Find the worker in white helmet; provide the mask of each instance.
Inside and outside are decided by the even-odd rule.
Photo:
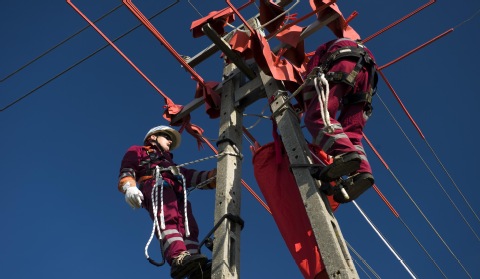
[[[125,196],[126,201],[133,208],[145,208],[149,213],[152,220],[155,216],[161,225],[161,236],[165,259],[171,265],[171,278],[187,278],[194,279],[196,273],[205,276],[207,272],[211,272],[211,265],[205,256],[199,253],[199,244],[198,240],[199,232],[198,226],[192,213],[192,208],[189,200],[185,205],[186,195],[186,190],[183,185],[187,188],[195,187],[203,182],[210,180],[202,189],[214,189],[216,185],[215,177],[216,169],[209,171],[199,171],[176,166],[172,159],[171,151],[179,147],[181,140],[181,134],[169,126],[162,125],[150,129],[144,137],[144,146],[130,146],[123,158],[120,169],[118,188]],[[153,213],[153,202],[151,196],[154,186],[158,184],[161,179],[161,188],[158,192],[158,211]],[[155,174],[158,169],[159,175]]]

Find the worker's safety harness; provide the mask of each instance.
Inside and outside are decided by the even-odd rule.
[[[170,172],[174,175],[175,179],[182,183],[184,199],[184,212],[185,232],[186,236],[190,235],[187,212],[187,194],[195,189],[202,189],[216,178],[216,175],[205,180],[194,187],[187,190],[186,181],[185,177],[180,171],[180,167],[223,156],[228,155],[243,157],[236,146],[233,145],[235,152],[225,152],[190,162],[164,168],[157,165],[152,166],[163,160],[156,152],[146,147],[148,158],[140,162],[140,166],[146,166],[147,172],[136,180],[142,188],[142,182],[153,178],[155,182],[151,193],[152,207],[152,213],[155,217],[151,234],[145,247],[145,256],[150,263],[156,266],[161,266],[165,264],[164,250],[161,231],[165,230],[165,223],[163,207],[163,188],[172,186],[168,182],[163,179],[162,172]],[[211,251],[213,244],[211,237],[213,233],[219,226],[222,221],[226,218],[241,225],[242,229],[244,225],[243,221],[239,216],[235,216],[231,214],[225,214],[217,223],[205,238],[199,245],[199,251],[202,245],[206,245]],[[148,248],[156,232],[159,240],[162,257],[162,262],[158,262],[152,259],[148,253]],[[122,176],[131,176],[135,179],[135,173],[133,169],[122,169]],[[157,219],[157,211],[160,211],[160,215]]]
[[[162,266],[165,262],[163,251],[162,235],[161,233],[165,228],[164,206],[163,205],[164,200],[163,197],[164,187],[172,187],[169,183],[163,179],[162,172],[171,172],[176,180],[182,184],[184,200],[184,211],[185,233],[187,237],[190,235],[187,211],[187,190],[185,177],[180,171],[178,166],[170,166],[165,168],[155,165],[166,159],[161,158],[157,152],[148,147],[144,147],[148,157],[140,162],[139,166],[146,166],[146,172],[141,176],[137,178],[133,169],[129,168],[125,168],[121,170],[120,178],[130,176],[137,180],[140,190],[143,186],[143,182],[150,179],[153,179],[155,183],[151,192],[152,208],[152,213],[155,217],[154,219],[152,231],[145,247],[145,255],[149,262],[157,266]],[[159,263],[150,258],[148,252],[148,248],[154,236],[156,230],[157,231],[162,253],[163,262]],[[196,187],[203,187],[206,183],[211,181],[214,177],[203,182]],[[160,215],[158,219],[156,212],[160,211]]]
[[[358,103],[365,102],[365,106],[364,110],[367,116],[370,116],[373,108],[371,104],[373,95],[375,94],[378,77],[376,71],[374,59],[370,56],[365,47],[361,44],[356,42],[358,46],[346,46],[338,49],[322,59],[320,65],[313,69],[309,76],[316,75],[314,76],[320,77],[320,84],[327,88],[329,82],[338,83],[344,83],[350,86],[355,90],[356,80],[358,74],[364,66],[369,72],[369,85],[367,91],[356,92],[354,91],[355,94],[348,94],[342,98],[342,105],[346,106]],[[349,73],[338,71],[335,72],[329,71],[336,62],[346,59],[351,60],[356,60],[357,62],[353,70]],[[314,97],[313,94],[309,94],[310,92],[304,95],[304,101],[308,100]],[[342,40],[350,40],[348,39],[338,39],[332,46]],[[322,82],[323,78],[327,81]],[[317,83],[315,84],[315,85],[318,90]]]

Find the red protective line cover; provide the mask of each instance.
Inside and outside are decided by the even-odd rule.
[[[293,174],[290,170],[290,163],[284,149],[278,155],[275,149],[275,145],[273,142],[267,144],[256,150],[253,158],[254,174],[261,191],[272,213],[274,219],[291,254],[305,278],[328,278],[312,229],[297,186]],[[329,195],[330,205],[334,211],[339,205]],[[314,152],[318,152],[313,146],[309,146]]]

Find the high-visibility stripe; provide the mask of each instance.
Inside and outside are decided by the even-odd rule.
[[[321,131],[323,130],[320,130],[317,136],[314,141],[314,144],[319,145],[319,144],[322,140],[324,135],[326,134]],[[335,130],[342,129],[342,126],[339,124],[332,124],[331,127]],[[321,148],[324,150],[327,150],[325,149]]]
[[[348,137],[344,132],[332,135],[328,135],[331,137],[322,145],[320,143],[325,135],[324,131],[320,131],[314,142],[315,144],[320,146],[324,151],[328,151],[333,145],[337,140],[344,138],[348,138]],[[333,124],[332,127],[336,130],[343,130],[342,126],[339,124]]]
[[[173,238],[165,239],[165,243],[164,247],[165,251],[169,246],[172,243],[176,241],[182,241],[183,243],[183,238],[181,237],[171,237]]]
[[[356,150],[365,154],[365,152],[363,146],[358,145],[354,145],[354,146],[356,149]]]
[[[365,152],[363,146],[358,145],[354,145],[354,146],[359,153],[360,157],[361,160],[364,161],[368,162],[368,159],[366,155],[365,156]]]
[[[178,230],[174,229],[170,229],[162,231],[162,238],[164,238],[169,235],[176,234],[181,235]]]
[[[330,137],[323,146],[322,150],[328,151],[333,145],[336,141],[343,138],[347,138],[348,140],[348,136],[344,133],[340,133]]]
[[[359,155],[361,160],[364,161],[368,162],[368,160],[366,156],[366,155],[361,154]]]

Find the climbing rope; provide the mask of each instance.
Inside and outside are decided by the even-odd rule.
[[[166,228],[165,224],[163,196],[163,192],[164,186],[170,185],[164,181],[161,172],[164,171],[170,171],[181,179],[184,191],[184,202],[185,230],[185,234],[187,237],[190,236],[189,225],[188,221],[187,208],[187,196],[185,178],[183,174],[179,173],[176,167],[161,168],[157,165],[155,168],[155,183],[152,189],[151,195],[152,205],[153,225],[151,234],[146,244],[145,249],[145,255],[147,259],[150,259],[148,252],[148,249],[156,230],[158,233],[158,238],[161,243],[162,239],[162,231]],[[159,209],[158,204],[159,200],[160,200],[160,226],[158,220],[157,213]],[[158,194],[158,190],[160,187],[160,199],[159,199]],[[162,253],[163,256],[163,250]]]
[[[181,173],[179,174],[181,177],[184,195],[184,207],[185,225],[185,231],[186,237],[189,237],[190,235],[188,219],[187,210],[187,192],[185,180],[185,177]]]
[[[314,82],[315,88],[317,92],[319,103],[321,115],[324,125],[323,131],[326,133],[333,133],[334,130],[332,125],[330,121],[330,116],[328,110],[329,85],[328,81],[325,77],[324,73],[320,73],[319,76],[314,78]]]
[[[162,168],[158,166],[155,167],[155,183],[152,189],[151,195],[152,205],[152,213],[154,217],[152,231],[145,247],[145,256],[149,259],[148,249],[155,233],[155,231],[158,231],[158,238],[161,243],[162,238],[161,231],[166,229],[163,206],[163,186],[167,186],[161,174],[162,171],[170,171],[182,181],[184,196],[185,236],[190,236],[189,225],[187,211],[187,197],[190,192],[196,189],[200,189],[211,182],[216,179],[216,175],[200,183],[193,188],[187,191],[185,176],[180,172],[178,168],[212,159],[228,155],[237,156],[243,159],[243,154],[241,154],[236,146],[232,145],[235,152],[224,152],[189,162],[166,168]],[[159,221],[157,215],[159,208],[160,212]],[[158,191],[160,187],[160,198]],[[160,199],[160,208],[158,205]]]
[[[152,211],[154,218],[153,226],[151,234],[146,244],[145,249],[145,255],[147,259],[151,259],[148,253],[148,249],[155,233],[155,231],[158,231],[158,238],[161,244],[162,237],[160,227],[165,228],[163,212],[163,187],[160,187],[161,195],[160,199],[161,201],[161,207],[160,220],[161,226],[159,223],[156,212],[158,211],[158,191],[159,185],[163,185],[163,180],[159,170],[157,165],[155,172],[156,183],[153,187],[151,194],[152,206]],[[163,250],[162,253],[163,255]]]

